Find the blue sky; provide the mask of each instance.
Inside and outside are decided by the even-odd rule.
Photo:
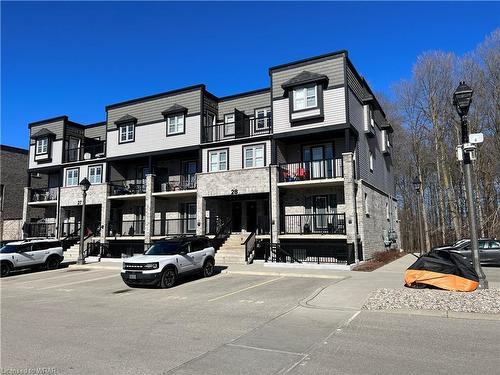
[[[209,91],[220,96],[266,87],[269,83],[267,69],[271,66],[346,48],[359,72],[367,78],[373,89],[390,95],[391,84],[410,76],[415,57],[425,50],[442,49],[461,54],[472,49],[500,24],[500,3],[396,3],[392,2],[348,3],[249,3],[190,3],[70,2],[38,3],[2,2],[1,27],[1,143],[21,147],[28,147],[28,122],[66,114],[74,121],[86,124],[105,120],[105,105],[199,83],[205,83]]]

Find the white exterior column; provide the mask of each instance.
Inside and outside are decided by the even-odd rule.
[[[347,239],[347,243],[353,243],[354,247],[354,258],[356,263],[359,261],[358,256],[358,238],[357,223],[356,200],[356,190],[355,186],[356,182],[354,176],[354,171],[353,154],[352,152],[342,153],[343,159],[344,185],[345,209],[346,231]]]
[[[146,174],[146,186],[145,207],[144,240],[145,244],[151,243],[151,239],[153,235],[154,231],[155,203],[155,198],[153,195],[155,174]]]
[[[279,173],[277,165],[270,165],[270,186],[271,214],[271,229],[270,227],[272,242],[277,243],[279,242],[280,224],[280,201],[279,188],[277,184],[279,180]]]
[[[206,231],[206,217],[205,219],[206,211],[206,199],[204,198],[198,193],[197,195],[197,199],[196,204],[197,202],[196,221],[197,222],[196,233],[198,235],[204,235]]]
[[[28,205],[30,189],[29,187],[25,187],[24,189],[23,204],[23,208],[22,225],[24,226],[25,222],[26,224],[28,220]],[[22,239],[26,238],[25,237],[25,233],[23,229],[22,231]]]

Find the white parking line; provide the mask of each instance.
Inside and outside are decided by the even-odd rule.
[[[208,302],[211,302],[219,300],[245,291],[265,285],[284,278],[284,275],[280,277],[276,278],[260,283],[251,286],[232,292],[223,295],[212,299],[208,300]]]
[[[23,281],[16,284],[23,284],[37,282],[48,280],[56,279],[65,278],[78,275],[79,274],[87,274],[87,272],[91,272],[93,271],[88,271],[80,273],[71,271],[65,271],[70,273],[69,274],[65,273],[62,275],[52,277],[40,278],[32,280]]]
[[[79,284],[96,281],[102,280],[110,278],[117,278],[120,276],[115,274],[113,275],[111,275],[103,277],[91,279],[82,280],[64,284],[59,284],[39,289],[41,290],[45,290],[49,289],[65,287],[66,286]]]

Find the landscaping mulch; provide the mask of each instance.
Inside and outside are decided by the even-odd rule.
[[[387,264],[402,257],[407,254],[405,252],[401,252],[397,250],[388,250],[386,251],[381,251],[374,254],[373,258],[353,268],[353,272],[354,271],[370,272]]]

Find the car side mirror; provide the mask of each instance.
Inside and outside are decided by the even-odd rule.
[[[187,251],[185,248],[183,249],[178,253],[181,255],[187,255]]]

